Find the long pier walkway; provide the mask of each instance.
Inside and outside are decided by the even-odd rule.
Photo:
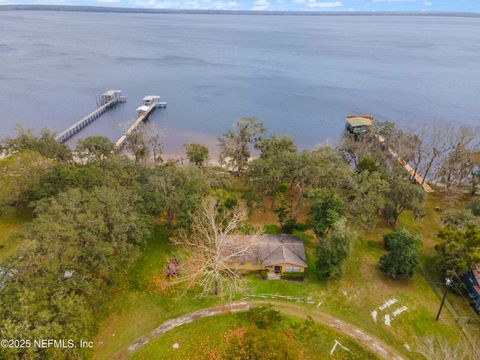
[[[399,162],[410,175],[414,178],[417,183],[423,187],[424,191],[430,193],[435,191],[425,182],[424,178],[419,175],[413,168],[394,151],[385,143],[385,138],[382,136],[376,133],[374,133],[374,137],[385,147],[392,156],[394,158]]]
[[[126,101],[126,96],[121,95],[121,91],[117,90],[111,90],[99,96],[99,101],[100,107],[71,126],[56,136],[56,140],[61,143],[65,142],[81,131],[84,128],[98,118],[104,113],[119,103]]]
[[[121,150],[129,134],[137,129],[141,124],[145,122],[153,111],[157,108],[166,108],[167,104],[166,102],[160,102],[160,96],[146,96],[143,100],[143,105],[137,109],[138,117],[125,133],[116,141],[115,146],[116,150]]]

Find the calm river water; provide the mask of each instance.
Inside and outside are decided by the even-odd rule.
[[[167,110],[157,110],[150,119],[165,130],[167,153],[178,153],[183,143],[195,141],[214,146],[215,138],[242,116],[258,116],[271,132],[292,134],[301,147],[336,141],[344,126],[344,115],[351,113],[368,113],[384,119],[413,124],[438,121],[480,125],[480,19],[444,17],[394,17],[205,15],[42,12],[0,12],[0,136],[12,134],[16,123],[35,129],[46,127],[60,131],[96,108],[96,96],[107,89],[121,88],[128,98],[128,102],[103,116],[78,136],[101,134],[116,140],[131,121],[144,95],[157,94],[169,103]]]

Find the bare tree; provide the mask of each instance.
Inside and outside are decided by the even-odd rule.
[[[241,118],[235,125],[235,130],[227,130],[222,136],[218,138],[219,142],[220,154],[219,160],[220,164],[226,166],[237,174],[237,175],[244,171],[251,155],[250,150],[253,144],[257,142],[259,138],[265,131],[262,123],[257,118]]]
[[[131,131],[126,134],[125,143],[125,149],[131,152],[135,158],[135,162],[145,162],[148,156],[149,152],[147,143],[143,129],[137,127]]]
[[[239,205],[231,210],[221,207],[216,199],[209,197],[203,200],[198,210],[192,217],[192,230],[180,229],[173,242],[183,248],[187,254],[185,259],[180,263],[179,269],[181,274],[177,282],[186,282],[189,288],[198,286],[202,289],[201,296],[227,294],[230,299],[241,287],[241,275],[232,267],[232,262],[247,255],[250,249],[250,243],[244,243],[237,241],[233,241],[231,236],[247,218],[247,211],[243,205]]]
[[[151,152],[152,156],[152,161],[154,166],[163,162],[162,156],[164,147],[164,135],[162,130],[158,128],[155,124],[151,123],[145,124],[144,131],[147,145]]]
[[[126,134],[125,145],[126,150],[130,151],[134,156],[136,161],[146,164],[149,163],[156,165],[163,162],[162,153],[163,155],[164,141],[164,136],[162,131],[157,126],[152,123],[147,123],[149,124],[139,126]]]
[[[445,339],[428,337],[424,338],[422,343],[419,347],[418,352],[419,353],[424,356],[428,359],[445,360],[464,360],[471,359],[472,355],[476,358],[480,355],[479,352],[478,346],[473,346],[473,349],[469,344],[462,341],[456,344],[451,344],[444,340]]]
[[[413,181],[416,174],[420,175],[423,179],[422,185],[431,173],[436,170],[443,157],[451,148],[451,141],[454,130],[449,126],[439,123],[434,123],[432,124],[425,124],[418,126],[414,132],[415,141],[411,143],[412,147],[412,156],[411,161],[414,172],[412,175],[411,180]]]
[[[450,150],[440,165],[436,175],[442,183],[448,193],[459,193],[467,184],[465,183],[474,177],[479,164],[477,154],[480,149],[480,128],[462,127],[451,137]]]

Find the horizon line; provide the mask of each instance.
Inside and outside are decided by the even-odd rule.
[[[412,16],[441,16],[464,17],[480,17],[480,12],[424,11],[379,11],[375,10],[367,11],[354,11],[350,10],[346,11],[335,10],[325,11],[315,11],[277,10],[220,10],[198,9],[177,9],[173,8],[169,9],[116,7],[87,5],[60,5],[25,4],[21,5],[0,5],[0,11],[16,11],[20,10],[35,11],[60,11],[83,12],[128,13],[173,14],[207,14],[230,15],[292,15],[296,16],[300,15],[313,16]]]

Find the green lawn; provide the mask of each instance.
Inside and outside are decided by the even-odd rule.
[[[252,326],[245,313],[221,315],[196,321],[177,328],[157,337],[131,355],[131,359],[140,360],[147,359],[151,360],[160,359],[221,359],[222,354],[226,351],[230,337],[248,327]],[[295,344],[302,350],[304,359],[320,359],[324,358],[339,359],[376,359],[376,356],[366,350],[347,337],[327,327],[314,323],[312,334],[305,335],[305,337],[296,337]],[[292,332],[291,324],[300,322],[291,318],[283,318],[282,323],[274,330],[279,333]],[[335,350],[332,356],[329,355],[336,340],[351,351],[349,352],[339,347]],[[179,343],[179,349],[173,349],[173,343]]]
[[[0,217],[0,263],[4,261],[6,258],[14,253],[20,244],[19,240],[14,238],[16,237],[14,235],[21,225],[27,222],[31,219],[31,212],[26,209],[22,210],[17,210]]]
[[[318,281],[313,271],[315,248],[317,244],[315,237],[304,233],[295,233],[305,239],[309,268],[306,281],[302,283],[282,280],[262,280],[253,274],[246,277],[247,288],[244,293],[239,295],[237,299],[248,298],[254,300],[262,300],[266,294],[289,296],[298,298],[284,301],[295,302],[308,309],[317,309],[335,316],[362,329],[402,352],[406,358],[418,358],[415,352],[424,337],[438,337],[452,343],[457,343],[465,340],[462,332],[448,311],[444,311],[439,322],[434,321],[440,301],[423,274],[424,264],[431,263],[434,255],[433,247],[440,224],[440,214],[432,210],[439,200],[430,195],[427,206],[426,218],[414,223],[410,213],[402,214],[399,224],[422,236],[422,266],[418,268],[413,278],[409,280],[390,280],[377,269],[378,258],[384,253],[382,236],[393,229],[384,224],[379,224],[374,231],[361,235],[355,246],[352,254],[346,262],[344,275],[340,281]],[[149,333],[165,320],[222,302],[220,298],[197,299],[191,292],[183,296],[169,288],[158,288],[156,278],[165,271],[165,260],[172,256],[172,249],[168,243],[168,232],[158,227],[157,231],[153,234],[128,274],[125,285],[117,290],[108,310],[110,315],[102,322],[96,342],[94,359],[126,358],[128,354],[127,347],[135,340]],[[371,312],[393,297],[399,301],[386,311],[390,313],[404,305],[409,309],[392,320],[390,327],[386,326],[380,312],[376,323],[371,316]],[[465,312],[470,311],[461,298],[449,295],[453,302],[458,301]],[[220,323],[212,330],[215,334],[225,330]],[[271,224],[267,232],[274,233],[278,229]],[[170,340],[159,346],[170,346]],[[432,269],[428,276],[436,277]]]
[[[146,243],[140,254],[129,271],[122,287],[115,290],[114,296],[107,311],[109,315],[101,324],[100,332],[95,340],[95,346],[94,359],[101,359],[126,358],[130,343],[148,333],[167,319],[213,305],[223,300],[219,298],[199,299],[191,293],[176,292],[173,287],[162,288],[157,277],[165,272],[165,261],[172,255],[170,246],[167,239],[169,231],[157,227]]]

